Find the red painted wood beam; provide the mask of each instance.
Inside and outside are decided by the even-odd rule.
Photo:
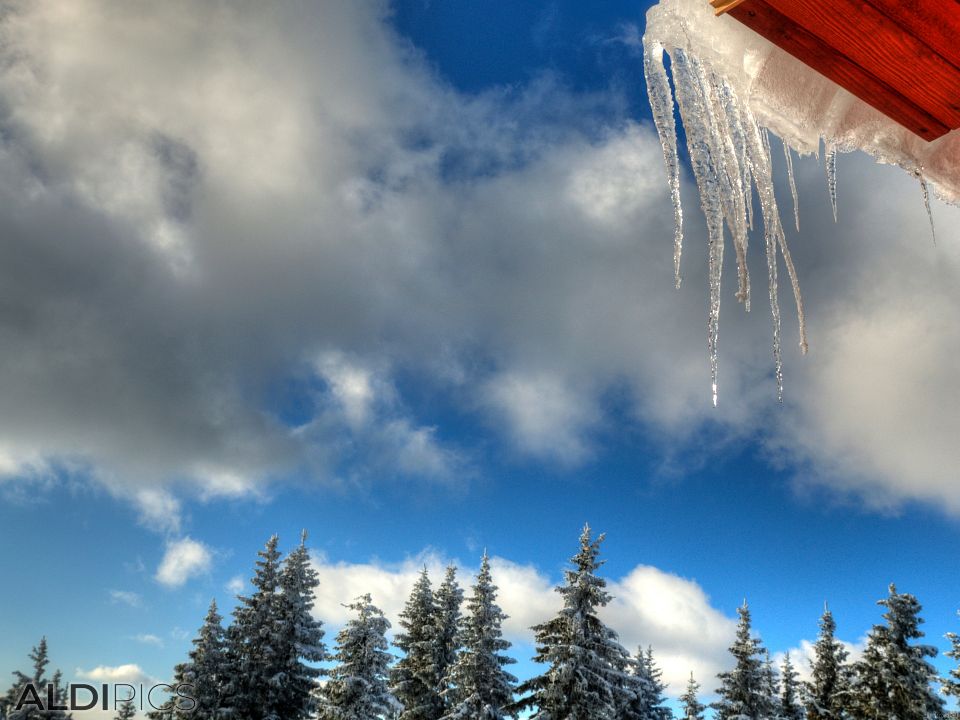
[[[960,71],[960,2],[956,0],[868,0],[869,3],[918,39],[933,49]]]
[[[807,29],[806,24],[779,11],[774,3],[789,4],[783,0],[747,0],[729,11],[730,15],[878,110],[926,140],[932,140],[947,133],[952,128],[930,113],[919,103],[870,71],[817,34]],[[798,6],[805,4],[800,0],[788,0]],[[798,8],[793,7],[794,15],[798,15]],[[903,86],[902,78],[897,84]],[[857,32],[855,24],[852,32]],[[960,84],[960,74],[956,80]]]
[[[960,74],[957,69],[929,46],[912,35],[866,0],[764,0],[770,7],[807,29],[811,33],[951,128],[960,127]]]

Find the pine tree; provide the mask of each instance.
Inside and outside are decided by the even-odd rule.
[[[926,659],[936,657],[937,649],[931,646],[910,644],[925,634],[918,627],[923,621],[919,616],[921,606],[913,595],[898,592],[891,583],[888,597],[877,602],[886,608],[884,625],[875,625],[868,637],[867,646],[861,659],[855,666],[856,675],[852,692],[851,714],[857,720],[873,720],[877,718],[903,720],[937,720],[944,717],[943,702],[930,684],[937,678],[935,669]]]
[[[804,720],[805,715],[800,700],[801,686],[798,679],[799,675],[794,667],[789,653],[786,653],[781,665],[780,678],[780,688],[779,709],[780,717],[784,720]]]
[[[943,692],[947,695],[960,700],[960,667],[954,667],[949,672],[949,676],[941,679],[941,685]],[[960,661],[960,635],[953,632],[948,632],[945,637],[951,642],[951,650],[944,652],[946,656],[958,661]]]
[[[436,720],[443,715],[443,700],[439,693],[440,681],[437,671],[436,604],[427,570],[424,568],[413,589],[400,616],[399,624],[404,630],[396,635],[394,643],[404,654],[391,670],[390,679],[391,691],[404,708],[398,720]]]
[[[278,620],[281,615],[281,596],[279,592],[280,560],[278,538],[275,534],[268,541],[264,549],[259,552],[252,584],[255,591],[249,596],[239,596],[239,604],[234,611],[234,621],[227,633],[228,645],[228,681],[224,688],[224,713],[236,720],[274,720],[281,718],[280,695],[274,681],[284,671],[287,658],[283,655],[278,636]]]
[[[811,681],[806,684],[806,720],[840,720],[843,716],[843,708],[849,697],[849,672],[845,665],[848,654],[842,643],[835,638],[836,625],[832,614],[826,606],[819,622],[820,628],[818,638],[814,646],[814,657],[811,667],[812,675]]]
[[[279,670],[271,681],[276,693],[276,716],[282,720],[303,720],[314,715],[315,707],[315,691],[321,670],[309,664],[323,661],[327,658],[322,626],[312,615],[319,578],[311,563],[304,530],[299,546],[290,553],[284,562],[279,578],[280,597],[276,648],[279,661]]]
[[[776,670],[773,662],[769,654],[769,650],[764,649],[764,656],[762,678],[763,676],[763,691],[766,702],[766,706],[763,716],[776,720],[780,720],[782,715],[778,693],[778,682]]]
[[[190,705],[184,701],[180,701],[175,695],[168,698],[160,707],[147,711],[145,715],[148,720],[183,720],[183,718],[192,716],[189,712]],[[173,678],[169,684],[175,688],[181,685],[188,684],[187,675],[188,663],[179,663],[174,667]],[[191,693],[196,689],[191,688]],[[184,703],[182,708],[180,702]]]
[[[652,648],[648,646],[646,653],[640,648],[635,657],[627,659],[627,674],[623,686],[626,692],[617,715],[620,720],[669,720],[673,717],[671,711],[663,705],[665,701],[663,693],[666,687],[662,680],[662,671],[657,667],[653,657]]]
[[[706,706],[700,703],[698,696],[701,686],[695,680],[692,672],[685,692],[679,698],[683,712],[682,720],[704,720],[704,713]]]
[[[450,707],[445,720],[502,720],[510,713],[505,709],[512,701],[516,678],[503,668],[516,661],[502,654],[512,645],[502,637],[501,624],[507,617],[496,603],[497,587],[493,584],[488,555],[484,553],[472,595],[467,602],[468,613],[463,622],[463,648],[448,674],[450,688],[447,693]]]
[[[769,681],[763,658],[765,652],[759,640],[752,635],[750,611],[746,602],[738,609],[739,619],[735,642],[729,649],[735,660],[735,666],[733,670],[719,674],[721,685],[717,692],[720,698],[713,706],[716,711],[717,720],[765,720],[772,715]]]
[[[189,661],[178,666],[175,672],[179,684],[191,685],[190,692],[196,703],[194,707],[184,702],[181,709],[178,705],[173,715],[179,719],[214,720],[218,717],[222,703],[223,688],[227,679],[227,650],[225,633],[215,599],[211,601],[208,612],[189,653]]]
[[[403,708],[388,688],[388,670],[393,657],[388,651],[388,643],[384,635],[391,625],[380,609],[373,605],[370,595],[363,595],[347,607],[357,613],[338,634],[336,640],[335,666],[321,692],[319,720],[385,720],[395,717]]]
[[[447,567],[444,580],[435,593],[434,601],[436,612],[436,623],[435,638],[437,646],[436,651],[436,671],[439,682],[438,689],[443,705],[443,715],[448,712],[451,705],[447,691],[450,685],[448,675],[456,660],[461,646],[460,626],[461,622],[461,608],[463,600],[463,592],[456,580],[456,568],[452,565]]]
[[[14,671],[15,680],[13,686],[0,704],[3,713],[7,720],[70,720],[71,715],[63,710],[56,710],[48,707],[51,696],[57,706],[61,707],[66,705],[67,693],[60,671],[55,671],[51,678],[46,677],[46,671],[49,661],[47,641],[44,636],[29,655],[33,668],[30,674]],[[40,703],[40,707],[35,703],[38,699]],[[20,710],[15,709],[21,703]]]
[[[136,715],[136,706],[131,699],[122,703],[119,708],[114,720],[132,720]]]
[[[535,660],[548,666],[546,672],[523,683],[517,691],[526,696],[512,706],[512,710],[520,711],[536,708],[531,717],[537,720],[613,720],[624,699],[625,668],[628,654],[617,640],[617,634],[599,619],[597,612],[612,599],[605,589],[607,583],[595,573],[603,563],[597,559],[603,534],[592,540],[589,526],[585,526],[580,538],[580,551],[570,560],[575,568],[566,571],[566,583],[556,589],[563,597],[563,607],[555,618],[534,627],[537,648]]]

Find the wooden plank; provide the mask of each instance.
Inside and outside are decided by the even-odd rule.
[[[747,0],[711,0],[711,4],[715,11],[715,15],[719,16],[728,12],[738,5],[746,1]]]
[[[931,48],[907,32],[865,0],[764,0],[769,6],[799,24],[883,82],[951,128],[960,127],[960,75],[953,66]]]
[[[914,36],[929,46],[953,65],[960,70],[960,2],[953,0],[868,0],[868,2]]]
[[[771,7],[765,0],[749,0],[730,11],[730,15],[878,110],[926,140],[932,140],[947,133],[950,128],[908,99],[797,23]]]

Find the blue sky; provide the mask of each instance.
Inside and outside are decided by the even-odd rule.
[[[3,534],[0,675],[23,665],[28,649],[45,633],[56,664],[72,677],[163,677],[182,656],[211,596],[229,608],[232,579],[249,577],[256,550],[276,531],[288,548],[307,527],[327,588],[320,614],[334,631],[338,606],[369,581],[376,601],[395,611],[415,567],[458,561],[469,571],[487,547],[517,599],[506,611],[535,623],[585,521],[607,534],[605,571],[620,591],[662,599],[663,607],[618,605],[610,617],[625,639],[666,644],[670,678],[720,668],[736,607],[748,597],[759,633],[776,653],[813,638],[824,600],[834,609],[842,639],[856,644],[880,615],[874,603],[893,581],[922,600],[932,643],[956,628],[960,594],[950,576],[958,536],[954,440],[960,384],[949,366],[960,339],[952,319],[960,300],[960,213],[937,203],[939,247],[930,246],[920,195],[910,180],[861,156],[840,158],[841,221],[834,225],[821,169],[812,157],[798,162],[802,232],[791,237],[806,294],[813,352],[804,359],[792,348],[795,319],[785,309],[786,402],[776,405],[766,310],[743,314],[727,287],[721,328],[721,407],[710,408],[702,221],[686,176],[687,249],[683,290],[672,289],[672,217],[636,49],[646,7],[630,3],[347,2],[286,7],[266,17],[250,2],[211,18],[187,1],[152,10],[150,21],[104,16],[85,0],[72,20],[46,2],[4,21],[22,24],[18,51],[45,70],[32,78],[8,69],[0,82],[6,112],[0,199],[3,242],[0,381],[11,390],[0,405],[0,530]],[[49,35],[59,37],[71,64],[47,52]],[[518,629],[517,657],[530,654]]]

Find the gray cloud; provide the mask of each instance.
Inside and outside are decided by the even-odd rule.
[[[951,370],[960,342],[957,323],[960,214],[938,205],[940,247],[930,247],[919,190],[906,179],[865,159],[841,158],[841,223],[832,223],[821,170],[812,161],[798,162],[803,231],[793,242],[810,318],[811,355],[801,360],[791,339],[792,313],[785,311],[787,405],[776,406],[761,256],[752,258],[756,309],[748,316],[735,306],[730,272],[721,322],[721,407],[709,407],[704,234],[693,196],[685,197],[688,221],[683,290],[672,289],[671,220],[659,150],[652,129],[623,119],[616,97],[570,95],[545,76],[524,89],[464,98],[435,78],[405,41],[392,34],[381,2],[201,5],[186,2],[113,4],[16,2],[1,23],[4,59],[0,80],[0,343],[0,469],[5,477],[46,482],[63,472],[85,474],[138,504],[147,523],[176,533],[184,497],[268,497],[270,484],[302,473],[331,483],[349,459],[359,480],[388,468],[400,475],[447,479],[470,467],[470,448],[445,446],[434,427],[413,415],[392,378],[401,369],[438,390],[501,434],[505,448],[574,466],[600,451],[596,438],[607,427],[600,398],[612,389],[626,393],[636,424],[662,439],[666,453],[685,447],[707,427],[724,440],[762,433],[773,455],[810,471],[804,476],[889,506],[911,497],[959,510],[953,490],[960,383]],[[307,414],[292,421],[276,411],[275,388],[288,380],[306,387]]]

